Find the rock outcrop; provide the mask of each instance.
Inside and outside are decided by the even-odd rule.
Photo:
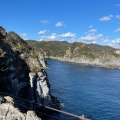
[[[38,118],[36,114],[34,113],[36,112],[31,111],[27,111],[27,113],[24,113],[20,112],[20,110],[16,108],[12,105],[8,103],[4,104],[5,103],[1,104],[0,105],[0,120],[40,120],[42,119]]]
[[[0,92],[4,92],[26,100],[34,101],[39,104],[44,105],[52,105],[54,104],[52,98],[53,98],[50,92],[50,89],[46,74],[44,69],[46,65],[44,58],[41,52],[36,50],[32,48],[18,35],[15,32],[11,32],[7,33],[4,28],[0,27]],[[31,112],[27,112],[26,116],[19,112],[15,107],[17,107],[20,109],[18,105],[14,107],[14,103],[19,103],[28,107],[26,103],[19,101],[13,98],[14,99],[10,101],[13,101],[13,105],[3,104],[0,105],[0,116],[2,116],[2,111],[4,111],[6,119],[12,120],[12,116],[9,115],[15,114],[15,116],[17,112],[21,115],[17,117],[19,118],[13,118],[15,119],[28,120],[29,118],[33,119],[30,116],[35,114]],[[39,119],[34,116],[33,120],[36,120]],[[2,95],[1,97],[1,101],[3,99]],[[11,98],[6,97],[9,99]]]
[[[8,96],[3,96],[5,97],[0,97],[0,102],[1,100],[0,107],[0,120],[31,120],[29,119],[36,120],[41,120],[41,118],[38,118],[36,114],[36,113],[31,110],[29,110],[25,113],[20,111],[17,107],[13,107],[15,106],[14,103],[14,99],[12,97]]]
[[[35,100],[36,102],[36,103],[44,105],[51,105],[52,101],[52,98],[50,94],[49,86],[47,82],[47,77],[44,71],[40,72],[36,73],[38,74],[34,73],[29,73],[30,79],[31,90],[32,100]]]

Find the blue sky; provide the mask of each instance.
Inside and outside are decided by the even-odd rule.
[[[14,31],[19,34],[22,38],[27,39],[38,40],[44,40],[49,41],[60,40],[58,41],[66,40],[69,42],[74,42],[95,43],[103,45],[108,45],[113,47],[120,48],[120,0],[1,0],[0,3],[0,25],[4,27],[8,32],[10,31]]]

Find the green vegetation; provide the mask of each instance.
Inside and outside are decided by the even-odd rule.
[[[93,59],[91,60],[102,57],[103,56],[111,55],[116,57],[120,57],[120,55],[115,53],[115,50],[117,49],[114,49],[108,46],[103,46],[95,44],[87,44],[79,42],[75,42],[71,44],[67,42],[63,41],[64,42],[54,41],[42,41],[40,42],[32,40],[27,40],[29,41],[26,41],[30,46],[38,50],[43,51],[44,55],[48,57],[60,57],[67,56],[71,58],[77,57],[86,56],[86,58]],[[69,55],[65,52],[68,51],[69,51]]]
[[[98,57],[102,54],[103,54],[102,50],[98,50],[98,49],[86,44],[82,43],[76,43],[78,42],[74,43],[71,45],[71,52],[72,56],[70,57],[80,57],[84,55],[85,56],[89,58],[94,59],[97,57]]]
[[[44,70],[42,67],[40,67],[35,70],[36,72],[40,72]]]
[[[41,72],[45,69],[42,67],[35,67],[32,69],[32,73],[33,72],[37,73],[35,72]]]
[[[70,44],[69,43],[64,41],[62,42],[54,41],[50,41],[46,42],[46,41],[39,42],[31,40],[27,40],[29,41],[26,41],[29,45],[38,50],[43,52],[45,55],[49,57],[50,56],[58,57],[56,56],[63,57],[64,56],[67,49],[69,48]]]
[[[9,41],[6,42],[10,42],[9,43],[12,47],[20,52],[26,52],[30,53],[28,52],[32,49],[31,48],[19,35],[12,31],[13,32],[9,32],[8,34],[9,38]]]
[[[5,53],[6,54],[0,47],[0,57],[4,57]]]
[[[16,46],[16,48],[18,51],[22,51],[23,49],[24,48],[20,45],[18,46]]]

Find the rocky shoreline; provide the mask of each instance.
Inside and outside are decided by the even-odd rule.
[[[56,57],[48,56],[50,57],[46,56],[44,57],[47,58],[48,58],[62,61],[74,63],[80,63],[81,64],[94,66],[107,68],[116,69],[120,69],[120,60],[118,59],[117,58],[115,62],[111,61],[113,60],[111,58],[110,61],[104,63],[104,61],[102,64],[102,61],[101,63],[102,57],[100,61],[99,58],[94,60],[93,61],[88,59],[82,58],[78,58],[78,57],[70,59],[69,57]]]
[[[59,60],[64,61],[72,62],[77,63],[88,64],[88,65],[104,67],[109,68],[120,68],[120,49],[116,49],[108,46],[104,46],[95,44],[87,44],[79,42],[69,43],[65,41],[59,42],[61,41],[41,41],[41,42],[29,40],[26,42],[32,47],[38,49],[36,50],[41,50],[46,58],[50,58]]]
[[[26,112],[28,113],[24,113],[20,112],[21,111],[17,108],[15,108],[12,104],[6,103],[2,103],[4,104],[0,104],[0,120],[31,120],[29,119],[36,120],[43,120],[40,118],[38,118],[35,112],[30,110],[28,111]]]

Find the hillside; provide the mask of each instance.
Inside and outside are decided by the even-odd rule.
[[[17,33],[13,32],[11,32],[7,33],[3,27],[0,27],[0,98],[0,102],[8,106],[6,103],[6,100],[3,100],[7,97],[5,95],[1,94],[1,92],[3,92],[9,94],[13,96],[13,95],[17,97],[25,99],[30,101],[34,101],[39,104],[46,105],[51,105],[56,108],[56,104],[54,102],[54,97],[51,95],[50,90],[50,84],[49,86],[47,75],[44,69],[46,66],[46,64],[42,53],[29,46]],[[20,112],[19,105],[24,106],[28,108],[30,107],[30,105],[25,103],[25,101],[19,101],[13,98],[9,98],[12,99],[12,105],[7,108],[9,109],[2,109],[0,106],[0,111],[5,111],[6,115],[5,116],[9,115],[10,119],[12,119],[12,114],[14,114],[14,109],[16,112],[16,108],[17,108],[19,109],[19,113]],[[4,112],[0,112],[0,116],[3,116]],[[13,112],[11,112],[11,109],[13,109]],[[30,111],[26,111],[26,113],[28,112]],[[17,107],[15,108],[13,106]],[[18,105],[15,104],[20,104]],[[3,106],[5,105],[0,105]]]
[[[93,65],[95,65],[105,67],[119,68],[120,66],[120,50],[112,48],[108,46],[103,46],[95,44],[88,44],[77,42],[71,43],[71,44],[64,41],[65,42],[51,41],[46,42],[44,41],[40,42],[34,41],[30,41],[30,40],[26,42],[32,47],[38,50],[40,50],[42,49],[45,56],[51,58],[58,59],[63,61],[67,61],[86,64]]]
[[[61,42],[57,41],[47,41],[49,42],[44,41],[38,42],[30,40],[25,41],[32,47],[38,50],[43,52],[45,56],[49,56],[48,57],[52,56],[57,57],[57,56],[62,57],[64,56],[67,49],[69,48],[70,44],[68,42],[64,41]]]

